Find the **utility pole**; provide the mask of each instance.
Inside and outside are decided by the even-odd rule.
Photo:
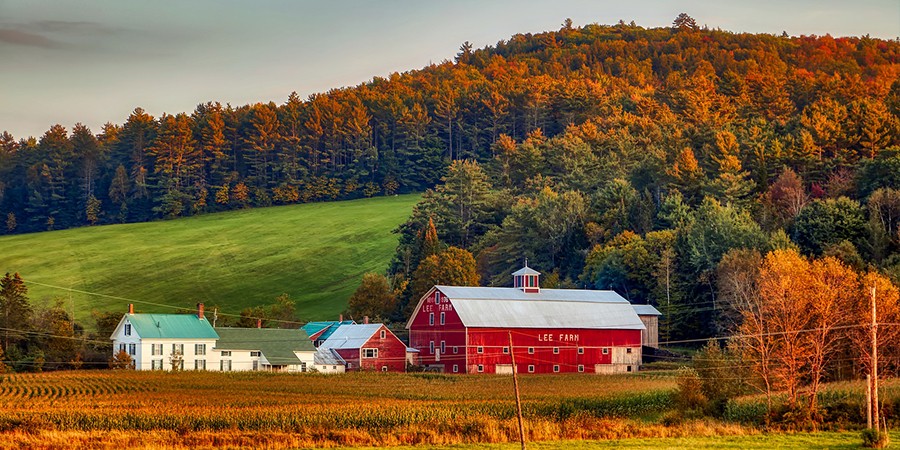
[[[871,356],[872,360],[871,365],[872,391],[872,396],[871,400],[872,406],[872,414],[874,429],[880,430],[879,407],[878,382],[878,365],[877,342],[877,322],[876,317],[877,313],[876,304],[876,287],[873,285],[871,292],[872,313],[871,332],[872,349]]]
[[[509,344],[512,367],[512,373],[513,377],[518,420],[520,441],[522,450],[526,450],[525,436],[522,412],[517,375],[517,369],[515,361],[513,343],[511,331],[508,332],[509,340]]]

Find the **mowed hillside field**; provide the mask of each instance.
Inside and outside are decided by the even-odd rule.
[[[34,303],[60,296],[70,308],[74,302],[76,319],[87,324],[91,311],[125,311],[129,302],[134,301],[136,309],[148,312],[174,312],[164,307],[140,303],[147,302],[192,310],[199,301],[218,308],[221,313],[237,314],[245,307],[272,304],[279,295],[287,293],[297,305],[297,316],[303,320],[333,318],[342,311],[364,272],[384,272],[397,245],[397,236],[391,231],[407,218],[420,195],[412,194],[339,202],[305,204],[226,212],[168,221],[89,227],[58,231],[0,237],[0,272],[19,272],[28,284],[30,298]],[[85,294],[44,286],[50,285],[121,298]]]

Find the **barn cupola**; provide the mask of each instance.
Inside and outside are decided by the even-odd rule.
[[[540,291],[539,279],[540,273],[535,270],[528,267],[526,261],[525,266],[512,274],[514,278],[514,287],[521,289],[526,293],[539,293]]]

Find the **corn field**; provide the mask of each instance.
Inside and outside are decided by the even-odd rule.
[[[511,378],[494,376],[449,376],[433,374],[402,374],[358,373],[339,375],[309,374],[190,372],[77,371],[36,374],[0,374],[0,447],[13,446],[63,448],[79,445],[97,447],[95,436],[103,436],[103,445],[166,447],[251,447],[278,448],[347,445],[440,444],[478,442],[506,442],[518,439]],[[620,426],[624,418],[638,414],[659,414],[670,408],[671,379],[639,375],[606,377],[549,375],[522,377],[521,388],[529,439],[602,438],[617,429],[622,433],[635,434],[635,429]]]

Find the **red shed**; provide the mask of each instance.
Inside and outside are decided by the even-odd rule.
[[[400,372],[406,372],[407,346],[386,327],[382,324],[345,324],[336,329],[332,335],[320,345],[319,352],[335,352],[346,364],[346,371],[362,370]]]
[[[561,289],[542,289],[539,285],[539,273],[527,267],[514,273],[514,288],[435,286],[421,298],[406,326],[410,333],[410,346],[419,350],[419,362],[431,369],[452,373],[511,373],[512,365],[510,351],[514,351],[519,373],[563,373],[567,372],[612,373],[636,371],[641,361],[642,332],[645,327],[630,303],[613,291]]]

